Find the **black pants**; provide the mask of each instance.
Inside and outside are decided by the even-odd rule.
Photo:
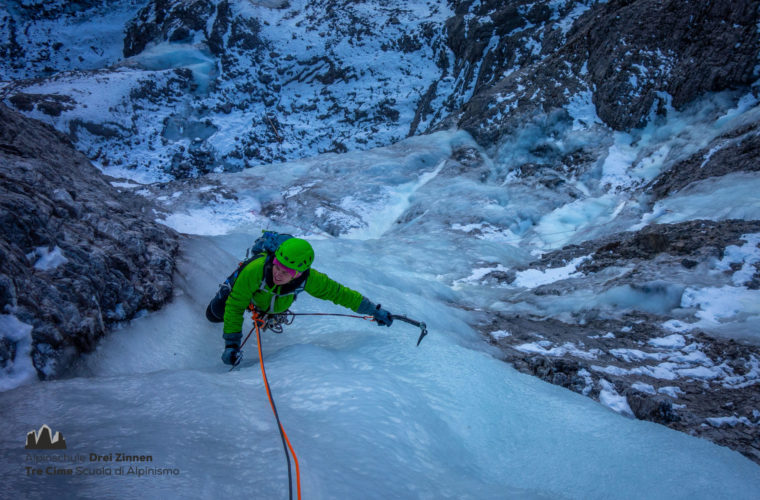
[[[224,315],[227,297],[228,297],[228,293],[224,295],[221,291],[214,296],[214,297],[208,305],[206,311],[206,316],[209,321],[213,323],[220,323],[224,321]]]

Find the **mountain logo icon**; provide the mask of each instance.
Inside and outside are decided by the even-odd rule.
[[[44,424],[35,434],[34,430],[27,432],[25,449],[48,450],[57,450],[66,449],[66,442],[63,436],[57,431],[53,437],[50,427]]]

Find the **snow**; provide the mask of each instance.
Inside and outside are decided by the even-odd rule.
[[[686,344],[686,340],[682,335],[678,334],[675,334],[664,337],[651,339],[647,343],[655,347],[676,349],[674,348],[683,348]]]
[[[575,94],[571,97],[566,108],[569,114],[573,119],[573,130],[580,130],[595,124],[600,125],[603,123],[597,114],[595,105],[592,100],[592,92],[589,90]]]
[[[458,280],[453,283],[455,289],[458,289],[467,284],[472,285],[479,284],[484,277],[493,272],[504,272],[510,270],[502,265],[498,265],[494,267],[484,267],[472,269],[470,275],[464,278]]]
[[[500,339],[508,337],[512,335],[509,331],[505,330],[496,330],[489,333],[489,334],[493,339],[498,341]]]
[[[607,366],[592,365],[591,369],[598,372],[613,375],[642,375],[663,380],[676,380],[679,376],[674,370],[679,365],[669,362],[665,362],[658,365],[643,365],[628,369],[613,365]]]
[[[132,181],[113,181],[109,183],[116,188],[132,189],[137,188],[143,186],[140,184],[136,183]]]
[[[582,273],[576,272],[577,266],[590,258],[590,256],[585,256],[574,259],[565,266],[557,268],[548,268],[543,271],[535,269],[530,269],[517,272],[512,286],[531,288],[578,276]]]
[[[540,345],[543,343],[540,342],[536,343],[528,343],[515,346],[514,348],[519,351],[528,353],[532,353],[555,357],[564,356],[568,354],[586,359],[594,359],[598,356],[595,350],[587,351],[578,348],[574,343],[569,342],[562,344],[564,345],[548,348],[552,344],[547,342],[550,345]]]
[[[600,379],[600,384],[602,388],[599,395],[600,402],[612,410],[622,415],[632,418],[635,417],[625,397],[620,395],[615,388],[614,385],[605,379]]]
[[[720,376],[721,372],[718,370],[703,366],[699,366],[694,368],[681,369],[677,370],[679,377],[694,378],[699,379],[703,379],[707,380],[716,378]]]
[[[701,162],[700,168],[703,168],[710,160],[714,153],[722,149],[726,144],[725,142],[724,142],[710,149],[707,154],[704,155],[704,158],[702,164]]]
[[[729,426],[734,427],[737,425],[742,424],[750,427],[754,427],[758,426],[758,423],[754,423],[745,417],[728,416],[730,417],[722,417],[708,418],[706,419],[709,424],[715,427]]]
[[[614,144],[609,148],[607,157],[602,165],[603,173],[602,182],[608,184],[612,187],[628,186],[632,181],[628,173],[630,168],[634,163],[638,154],[638,149],[632,145],[634,140],[630,134],[617,131],[614,135]]]
[[[672,352],[663,351],[647,352],[635,349],[613,349],[609,352],[624,363],[642,363],[650,360],[663,362],[656,365],[642,364],[628,368],[613,365],[605,366],[593,365],[592,369],[598,372],[614,375],[644,375],[663,380],[675,380],[679,378],[704,379],[709,380],[719,378],[726,384],[733,382],[728,370],[723,365],[715,366],[711,359],[694,344],[690,344]],[[740,383],[745,383],[755,379],[757,374],[750,373],[740,378]],[[661,347],[675,350],[677,346],[666,345]]]
[[[732,280],[735,285],[739,286],[751,280],[756,271],[756,266],[760,259],[760,233],[742,235],[741,238],[747,242],[741,246],[731,245],[725,248],[723,259],[715,265],[716,269],[722,271],[733,271],[732,264],[742,264],[741,269],[733,273]]]
[[[667,330],[675,332],[686,332],[694,328],[692,325],[679,320],[673,319],[674,320],[669,320],[663,323],[661,326]]]
[[[720,287],[688,288],[684,292],[681,304],[682,308],[693,308],[698,321],[689,325],[690,329],[698,328],[717,333],[729,334],[737,338],[745,338],[757,342],[760,338],[756,325],[760,315],[760,290],[754,290],[743,287],[724,286]]]
[[[613,134],[614,142],[609,148],[607,156],[602,165],[602,177],[600,182],[607,185],[613,190],[627,190],[644,184],[652,180],[661,172],[670,153],[678,144],[676,139],[670,138],[664,141],[656,135],[661,129],[650,124],[647,128],[626,133],[617,131]],[[675,133],[684,126],[682,117],[672,117],[670,123],[663,128],[673,128]]]
[[[652,353],[634,349],[611,349],[610,354],[623,361],[628,363],[653,359],[654,360],[661,360],[666,358],[667,356],[661,353]]]
[[[673,399],[677,399],[679,395],[685,392],[678,387],[674,386],[664,386],[659,388],[657,392],[667,395]]]
[[[634,349],[616,348],[608,352],[624,363],[637,365],[630,367],[624,367],[612,365],[606,366],[593,365],[592,370],[612,375],[643,375],[663,380],[675,380],[679,378],[701,379],[706,380],[719,379],[725,384],[746,384],[756,379],[758,374],[751,370],[743,376],[734,378],[732,369],[728,368],[723,364],[716,366],[710,357],[700,350],[701,344],[696,343],[686,344],[686,340],[681,334],[674,334],[666,337],[653,339],[647,343],[659,350],[651,352]],[[675,398],[680,390],[675,387],[666,387],[659,391]],[[644,364],[648,362],[658,362],[658,364]]]
[[[611,332],[609,332],[603,335],[593,335],[588,337],[592,339],[607,338],[609,339],[616,338],[615,334]]]
[[[26,256],[32,258],[37,257],[33,267],[38,270],[43,271],[50,271],[69,261],[63,254],[62,250],[57,245],[51,250],[45,246],[36,249],[31,256]]]
[[[585,2],[578,2],[571,12],[560,19],[556,26],[561,30],[563,36],[567,35],[576,19],[582,15],[586,11],[590,8]],[[558,0],[554,0],[548,3],[550,8],[554,11],[553,18],[558,18],[559,16],[558,8],[567,4]]]
[[[38,378],[30,355],[32,343],[32,326],[22,322],[12,314],[0,314],[0,340],[3,344],[8,343],[14,346],[15,354],[4,366],[0,367],[0,392],[9,390],[31,382]]]
[[[576,374],[584,379],[584,387],[581,393],[585,396],[588,396],[594,386],[593,378],[588,370],[582,367]]]
[[[641,382],[636,382],[631,385],[631,388],[647,394],[655,395],[657,393],[652,385]]]

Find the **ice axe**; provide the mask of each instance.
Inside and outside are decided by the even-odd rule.
[[[349,314],[331,313],[293,313],[287,310],[286,312],[277,314],[290,318],[297,316],[322,316],[345,317],[349,317],[374,321],[373,316],[362,316]],[[391,319],[408,323],[421,329],[421,333],[419,337],[416,345],[419,346],[421,341],[428,333],[426,325],[424,322],[417,321],[402,315],[398,315],[390,314]],[[293,320],[291,319],[282,322],[284,324],[290,324]],[[248,337],[243,341],[243,345],[248,338]],[[247,336],[251,336],[250,332]]]
[[[390,314],[391,318],[394,320],[399,320],[408,323],[421,329],[421,333],[419,337],[416,345],[419,346],[424,337],[427,335],[427,328],[425,323],[414,320],[402,315],[398,315]]]

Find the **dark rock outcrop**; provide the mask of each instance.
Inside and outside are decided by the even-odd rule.
[[[757,366],[760,361],[760,348],[695,332],[683,336],[683,345],[658,345],[657,341],[673,334],[656,326],[656,318],[633,314],[625,320],[596,320],[584,325],[569,324],[558,320],[496,315],[480,327],[488,341],[500,349],[501,358],[523,372],[598,400],[602,400],[602,391],[611,392],[627,404],[631,413],[627,416],[658,423],[683,432],[710,440],[738,451],[760,464],[760,446],[757,439],[760,416],[756,409],[760,403]],[[490,332],[510,332],[492,337]]]
[[[759,16],[756,2],[723,0],[697,4],[677,1],[639,0],[619,0],[589,5],[589,9],[575,20],[571,28],[565,24],[568,13],[580,3],[569,3],[560,9],[557,17],[550,18],[546,5],[537,4],[528,10],[518,1],[505,4],[497,0],[490,0],[473,7],[471,2],[460,2],[455,17],[448,20],[449,45],[457,56],[455,65],[473,73],[464,75],[465,84],[474,86],[474,93],[453,122],[470,132],[487,148],[537,114],[548,113],[565,105],[574,93],[589,90],[599,118],[613,129],[626,130],[643,125],[652,113],[663,114],[669,104],[679,109],[706,92],[747,87],[758,78],[755,70],[760,44],[760,37],[756,28]],[[487,46],[492,36],[500,37],[496,46]],[[479,74],[471,68],[481,62]],[[524,50],[531,45],[541,51]]]
[[[678,1],[642,0],[614,0],[600,6],[579,20],[570,37],[579,37],[578,46],[571,42],[566,49],[576,53],[582,48],[588,51],[589,79],[595,88],[594,101],[600,118],[612,127],[619,130],[639,126],[653,107],[667,104],[657,92],[667,92],[672,98],[672,105],[678,109],[707,91],[718,91],[750,84],[756,77],[753,73],[760,47],[757,29],[758,15],[757,2],[752,0],[728,0],[695,3]]]
[[[126,27],[123,53],[126,58],[141,53],[149,43],[160,40],[181,42],[191,37],[193,32],[205,32],[207,19],[215,13],[215,4],[209,0],[199,0],[188,2],[171,2],[167,0],[157,0],[147,4]]]
[[[718,137],[707,146],[672,168],[662,173],[649,184],[655,200],[664,198],[684,188],[690,184],[712,177],[720,177],[735,172],[755,172],[760,171],[760,164],[757,160],[760,155],[760,124],[755,123],[748,127],[740,129],[728,135]]]
[[[14,315],[21,321],[32,326],[32,359],[40,378],[60,376],[79,353],[91,351],[112,323],[132,318],[138,310],[158,308],[172,297],[172,277],[178,245],[178,234],[152,221],[145,200],[116,191],[82,154],[75,151],[66,137],[49,126],[27,118],[0,105],[0,202],[0,312]],[[6,345],[0,352],[0,365],[4,366],[15,354],[14,345]],[[43,264],[45,255],[58,255],[57,263]]]
[[[580,264],[577,269],[585,273],[593,273],[610,266],[620,266],[632,261],[638,262],[652,260],[661,254],[669,255],[672,261],[683,265],[684,260],[703,262],[710,258],[721,259],[727,246],[744,244],[740,236],[746,234],[760,232],[760,221],[729,220],[719,221],[696,220],[674,224],[654,224],[635,231],[620,233],[574,245],[543,255],[540,260],[528,266],[533,268],[560,267],[572,259],[586,255],[591,255],[590,259]]]
[[[566,315],[541,314],[540,307],[528,314],[494,314],[479,326],[489,342],[499,347],[502,358],[521,371],[601,401],[610,396],[626,403],[631,417],[651,421],[728,446],[760,464],[760,448],[757,441],[760,416],[756,409],[760,403],[760,347],[711,334],[705,325],[688,324],[691,312],[681,306],[681,293],[688,287],[733,285],[756,289],[760,283],[760,268],[737,283],[733,275],[743,266],[738,262],[716,273],[713,264],[725,258],[729,246],[744,247],[750,235],[760,233],[760,221],[728,220],[719,221],[697,220],[673,224],[654,224],[635,231],[614,234],[547,253],[529,265],[507,271],[495,271],[482,278],[484,285],[501,287],[514,282],[517,274],[524,269],[546,270],[559,268],[580,257],[587,257],[576,265],[577,274],[559,281],[524,289],[513,286],[513,296],[506,290],[502,300],[511,304],[551,302],[550,298],[571,295],[580,290],[592,291],[597,298],[622,289],[663,304],[662,310],[624,299],[610,307],[606,303],[590,304]]]

